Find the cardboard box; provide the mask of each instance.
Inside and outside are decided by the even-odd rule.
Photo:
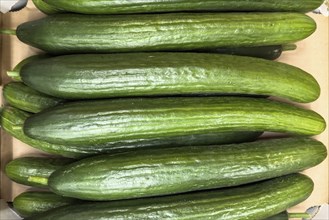
[[[328,124],[328,58],[329,49],[328,44],[328,33],[329,19],[321,15],[308,14],[316,20],[318,27],[316,32],[310,37],[302,41],[297,44],[297,50],[285,53],[278,61],[294,65],[308,72],[313,74],[320,84],[322,91],[321,96],[317,101],[302,106],[315,110],[323,116]],[[30,155],[45,155],[45,154],[28,146],[13,138],[1,130],[1,187],[0,198],[10,202],[17,195],[28,188],[12,182],[3,174],[5,164],[14,158]],[[2,86],[11,80],[6,75],[6,71],[11,69],[19,62],[26,57],[33,54],[39,53],[41,51],[23,44],[14,36],[2,36],[1,53],[1,74]],[[315,181],[315,188],[313,193],[309,199],[292,209],[292,211],[304,212],[308,207],[325,203],[328,203],[328,159],[316,167],[303,172],[309,176]],[[26,21],[35,19],[44,15],[37,10],[30,1],[27,7],[20,12],[3,15],[0,19],[2,27],[15,29],[19,24]],[[328,148],[328,129],[316,138],[324,143]],[[1,105],[5,104],[1,95]]]

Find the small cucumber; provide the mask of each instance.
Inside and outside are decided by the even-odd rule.
[[[241,220],[260,219],[264,219],[277,214],[303,201],[311,195],[314,185],[311,179],[301,174],[292,174],[273,179],[237,187],[192,193],[188,194],[182,194],[174,196],[156,197],[145,199],[117,201],[111,202],[92,203],[66,206],[51,210],[41,214],[27,219],[30,220],[66,220],[77,219],[81,220],[112,219],[126,219],[130,220],[141,219],[149,220],[162,219],[180,220],[187,219],[191,220],[210,219],[230,220],[237,219]]]
[[[18,183],[29,186],[48,188],[48,178],[53,172],[62,167],[72,162],[72,159],[62,158],[52,158],[48,157],[44,158],[40,157],[25,157],[19,158],[13,160],[6,165],[5,170],[5,174],[12,180]]]
[[[301,171],[321,163],[327,156],[327,149],[321,142],[308,138],[287,138],[273,139],[232,145],[179,147],[167,149],[154,149],[110,155],[103,155],[92,157],[75,162],[61,168],[52,173],[48,182],[49,188],[54,192],[60,195],[81,199],[105,201],[165,195],[233,186],[259,181]]]
[[[19,109],[27,111],[27,112],[36,113],[46,109],[57,105],[60,103],[64,102],[64,100],[47,95],[39,92],[19,82],[10,82],[4,86],[3,90],[3,94],[4,98],[8,104]]]
[[[80,203],[81,201],[71,198],[63,197],[50,192],[27,191],[27,192],[22,193],[16,197],[15,198],[13,202],[13,206],[14,208],[18,213],[21,217],[28,217],[36,215],[47,211],[55,208],[67,205]]]
[[[170,138],[176,136],[197,135],[210,133],[240,131],[265,131],[280,132],[301,135],[316,135],[322,133],[326,126],[325,120],[316,112],[281,102],[259,98],[237,97],[167,97],[163,98],[145,98],[80,101],[64,104],[36,114],[28,118],[24,124],[24,132],[27,136],[52,143],[78,146],[87,145],[104,144],[117,141],[121,142],[130,141],[147,140],[157,138]]]
[[[186,135],[167,138],[158,138],[139,140],[117,141],[99,145],[91,145],[93,144],[74,146],[67,144],[60,145],[58,144],[53,144],[31,138],[25,135],[23,131],[23,125],[25,121],[31,114],[12,107],[7,106],[2,109],[1,121],[0,119],[2,128],[17,139],[35,148],[51,154],[60,155],[71,158],[79,158],[97,154],[110,153],[156,147],[170,147],[192,145],[202,145],[223,144],[244,142],[253,141],[263,133],[261,132],[242,131],[236,132],[223,132],[219,133],[217,132],[211,133],[211,132],[198,135]]]

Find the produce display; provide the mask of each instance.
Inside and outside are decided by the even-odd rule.
[[[299,68],[276,60],[287,50],[296,50],[295,43],[309,37],[317,28],[314,19],[304,14],[320,6],[323,0],[266,0],[260,1],[248,0],[188,0],[139,0],[125,1],[103,0],[32,0],[36,7],[46,15],[42,18],[20,24],[16,30],[1,30],[1,33],[13,34],[23,43],[41,50],[38,54],[26,58],[6,73],[12,80],[3,87],[4,106],[1,110],[0,120],[1,128],[13,137],[30,146],[44,152],[43,157],[26,156],[14,159],[5,165],[4,174],[16,183],[44,189],[24,192],[13,199],[13,207],[20,216],[28,220],[69,220],[154,219],[285,220],[296,217],[311,217],[304,213],[287,213],[288,209],[306,200],[312,193],[314,186],[313,180],[300,172],[318,165],[327,158],[327,147],[313,137],[322,133],[326,128],[326,120],[318,113],[299,104],[310,103],[318,99],[321,93],[320,85],[312,74]],[[277,137],[263,137],[263,132],[273,132]]]

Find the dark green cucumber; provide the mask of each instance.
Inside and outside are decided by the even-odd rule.
[[[57,194],[80,199],[105,201],[166,195],[241,185],[301,171],[321,163],[327,156],[326,148],[321,142],[308,138],[296,137],[298,138],[285,138],[230,145],[180,147],[167,149],[154,149],[110,155],[102,155],[88,158],[66,165],[52,173],[48,180],[48,187]]]
[[[74,205],[57,208],[31,218],[29,220],[66,220],[77,219],[81,220],[116,219],[163,219],[180,220],[187,219],[191,220],[210,219],[230,220],[235,219],[243,220],[258,219],[264,219],[279,213],[301,202],[310,196],[313,189],[313,183],[311,179],[301,174],[293,174],[273,179],[243,186],[223,189],[171,196],[134,200],[129,200],[113,202],[92,203],[79,205]]]
[[[45,14],[50,15],[48,14],[53,14],[65,12],[65,11],[57,7],[55,7],[52,5],[48,4],[43,0],[32,0],[37,9],[44,13]]]
[[[54,106],[59,104],[63,102],[64,100],[47,95],[39,92],[19,82],[12,82],[7,84],[6,84],[3,89],[3,95],[7,103],[16,108],[30,112],[35,113],[39,112],[43,110]]]
[[[21,217],[28,217],[36,215],[40,213],[42,213],[55,208],[67,205],[80,203],[81,201],[71,198],[63,197],[50,192],[27,191],[27,192],[22,193],[16,197],[15,198],[13,202],[14,209],[16,210]]]
[[[97,154],[108,153],[112,153],[120,151],[124,151],[156,147],[170,147],[192,145],[206,145],[221,144],[245,142],[254,140],[262,134],[262,132],[238,131],[240,132],[223,132],[219,133],[217,132],[211,133],[211,132],[198,135],[186,135],[167,138],[159,138],[135,140],[117,141],[99,145],[85,145],[73,146],[66,144],[60,145],[34,139],[27,136],[23,133],[23,126],[24,122],[31,114],[8,106],[2,109],[1,124],[2,128],[10,134],[21,141],[35,148],[49,153],[71,158],[79,158]]]
[[[57,14],[19,25],[17,29],[17,37],[24,43],[54,54],[77,53],[93,53],[152,51],[181,51],[222,47],[262,46],[287,44],[301,40],[312,34],[316,28],[316,23],[308,16],[301,13],[284,13],[279,13],[171,13],[157,14],[104,16],[69,14]]]
[[[7,75],[13,79],[15,81],[21,81],[20,73],[22,66],[23,66],[33,61],[34,61],[42,59],[50,57],[49,56],[42,54],[44,55],[36,55],[28,57],[24,59],[14,67],[14,69],[10,71],[7,71]]]
[[[45,157],[47,158],[37,157],[25,157],[19,158],[13,160],[6,165],[5,169],[5,173],[7,177],[16,182],[24,185],[37,187],[41,187],[48,188],[48,176],[56,170],[72,162],[72,159],[62,158],[53,158]]]
[[[180,95],[237,94],[255,95],[276,96],[300,102],[311,102],[317,99],[320,93],[320,87],[313,76],[298,68],[287,64],[256,58],[238,56],[202,53],[169,53],[130,53],[98,55],[94,54],[72,55],[60,56],[31,62],[23,66],[21,70],[21,77],[24,83],[40,92],[53,96],[68,99],[90,99],[135,96],[157,96]]]
[[[316,135],[324,131],[326,124],[323,118],[314,111],[301,108],[285,103],[258,98],[236,97],[166,97],[164,98],[144,98],[97,100],[67,103],[36,114],[28,118],[24,124],[24,131],[27,136],[52,143],[75,145],[102,144],[115,141],[122,141],[143,140],[157,138],[169,138],[174,136],[195,135],[220,132],[245,131],[263,131],[282,132],[301,135]]]
[[[301,0],[297,1],[293,0],[264,0],[260,1],[253,0],[249,1],[243,0],[236,0],[232,1],[222,0],[161,0],[133,0],[127,1],[105,0],[101,1],[95,0],[77,0],[73,1],[61,0],[44,0],[49,4],[55,7],[63,9],[69,12],[73,12],[85,14],[118,14],[141,13],[168,12],[191,11],[243,11],[241,12],[250,11],[299,11],[304,12],[311,11],[320,6],[323,0]]]

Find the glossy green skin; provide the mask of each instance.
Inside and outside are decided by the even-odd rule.
[[[92,203],[88,204],[67,206],[52,210],[43,214],[29,218],[35,220],[68,220],[72,219],[87,220],[97,220],[101,219],[114,220],[125,219],[129,220],[142,219],[167,219],[178,220],[183,219],[198,220],[202,219],[217,220],[230,220],[234,219],[245,220],[263,219],[272,216],[285,210],[305,200],[311,193],[313,189],[313,183],[311,179],[301,174],[293,174],[287,176],[279,177],[274,179],[238,187],[208,191],[164,197],[158,197],[145,199],[98,203]]]
[[[2,110],[1,123],[2,128],[10,134],[21,141],[33,147],[51,154],[61,155],[65,157],[74,158],[79,158],[97,154],[110,153],[156,147],[170,147],[192,145],[204,145],[223,144],[244,142],[253,141],[263,133],[261,132],[242,131],[236,132],[219,132],[210,133],[212,132],[196,135],[185,135],[166,138],[158,138],[148,139],[132,140],[109,142],[105,144],[95,145],[84,145],[74,146],[67,144],[53,144],[31,138],[25,135],[23,131],[23,124],[25,121],[31,114],[8,106]]]
[[[298,1],[292,0],[267,0],[257,1],[253,0],[249,1],[243,0],[236,0],[232,1],[222,0],[205,0],[201,1],[197,0],[134,0],[127,1],[107,0],[100,1],[98,0],[77,0],[73,1],[61,0],[44,0],[49,4],[67,11],[85,14],[118,14],[141,13],[167,12],[184,11],[243,11],[241,12],[250,11],[298,11],[305,12],[313,10],[320,6],[323,1],[321,0],[302,0]]]
[[[116,141],[121,141],[160,138],[221,132],[244,131],[263,131],[282,132],[303,135],[316,135],[324,131],[326,124],[323,118],[315,112],[294,106],[286,103],[257,98],[237,97],[166,97],[164,98],[143,98],[98,100],[67,103],[36,114],[28,118],[24,124],[24,132],[27,136],[52,143],[75,145],[101,144]]]
[[[64,100],[47,95],[39,92],[29,87],[22,83],[18,82],[12,82],[5,85],[3,89],[3,95],[7,103],[16,108],[32,113],[36,113],[64,102]]]
[[[287,44],[301,40],[312,34],[316,28],[316,24],[312,18],[300,13],[284,13],[279,13],[176,13],[153,14],[139,15],[130,15],[105,16],[69,14],[57,14],[19,25],[17,29],[17,36],[22,42],[53,54],[126,52],[149,51],[178,51],[224,47],[262,46]]]
[[[263,220],[289,220],[289,216],[287,211],[283,211],[285,212],[282,212],[278,214],[265,219]]]
[[[192,95],[227,94],[236,94],[275,96],[299,102],[313,102],[320,96],[320,87],[316,80],[313,76],[298,68],[287,64],[256,58],[238,56],[202,53],[161,53],[154,53],[93,54],[69,55],[50,58],[28,63],[21,68],[21,78],[25,84],[43,93],[53,96],[68,99],[90,99],[120,97],[145,96]]]
[[[88,200],[107,201],[165,195],[234,186],[272,178],[301,171],[321,163],[327,156],[326,148],[322,143],[312,139],[298,137],[300,138],[285,138],[259,141],[248,143],[225,145],[180,147],[168,149],[154,149],[136,152],[129,152],[111,155],[103,155],[92,157],[75,162],[56,170],[49,178],[48,184],[50,189],[57,194],[65,196]]]
[[[16,182],[24,185],[31,186],[47,188],[48,187],[47,182],[48,177],[56,170],[72,162],[72,159],[62,158],[52,158],[46,157],[48,158],[34,157],[24,157],[18,158],[13,160],[6,165],[5,169],[5,173],[7,177]]]
[[[39,10],[45,14],[49,15],[50,14],[54,14],[58,13],[65,12],[65,10],[63,10],[57,7],[55,7],[52,5],[48,4],[43,0],[32,0],[34,4]]]
[[[80,203],[79,202],[81,201],[71,198],[63,197],[50,192],[44,192],[28,191],[28,192],[21,193],[21,194],[14,198],[13,204],[14,208],[18,213],[21,217],[27,217],[36,215],[47,211],[56,208],[67,205]]]

